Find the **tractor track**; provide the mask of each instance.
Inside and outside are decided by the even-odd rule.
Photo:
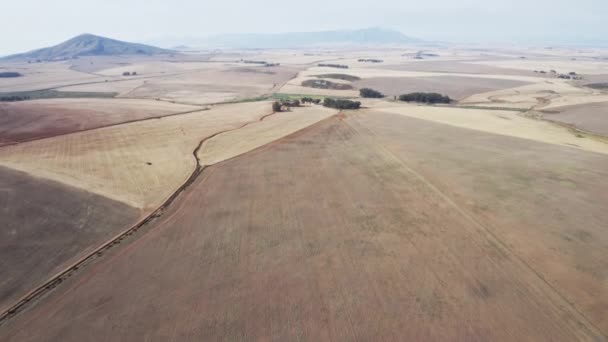
[[[138,222],[115,236],[92,251],[88,253],[63,270],[51,277],[45,282],[31,290],[14,304],[5,309],[0,312],[0,326],[7,322],[12,317],[26,309],[28,305],[41,298],[47,294],[64,281],[73,275],[80,269],[87,266],[98,258],[102,257],[104,253],[116,245],[126,238],[132,235],[147,224],[162,216],[166,208],[170,206],[203,172],[206,168],[212,165],[202,165],[198,157],[198,153],[206,142],[222,134],[238,130],[253,124],[261,122],[265,119],[277,113],[278,112],[271,112],[260,117],[256,120],[245,123],[237,127],[224,130],[217,132],[202,139],[193,151],[192,154],[196,162],[196,166],[191,174],[182,185],[177,188],[160,206]]]

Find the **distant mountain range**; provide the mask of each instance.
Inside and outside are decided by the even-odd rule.
[[[188,46],[223,48],[296,48],[300,47],[358,45],[392,45],[422,43],[420,39],[409,37],[397,31],[378,28],[367,28],[369,29],[282,33],[272,34],[226,34],[200,39],[190,39],[186,42],[182,41],[175,41],[171,44],[188,44]],[[55,46],[39,49],[24,53],[7,56],[0,59],[5,61],[17,60],[46,61],[70,59],[85,56],[140,55],[151,55],[170,54],[175,51],[148,45],[126,42],[90,34],[82,34]],[[178,49],[186,49],[186,45],[178,45]]]
[[[262,34],[225,34],[213,36],[206,38],[198,38],[194,37],[186,38],[176,38],[166,39],[159,41],[162,45],[173,46],[176,44],[184,44],[193,47],[218,48],[280,48],[317,47],[325,47],[351,45],[393,45],[423,43],[423,41],[419,39],[407,36],[398,31],[379,28],[366,28],[368,29],[348,30],[340,30],[309,32],[274,33]]]
[[[39,60],[43,61],[68,59],[85,56],[101,56],[124,55],[150,55],[167,54],[172,53],[172,51],[148,45],[126,42],[89,34],[82,34],[55,46],[39,49],[24,53],[12,55],[1,58],[1,60]]]

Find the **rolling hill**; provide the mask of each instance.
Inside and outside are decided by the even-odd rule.
[[[89,34],[82,34],[57,45],[50,47],[39,49],[24,53],[7,56],[0,60],[42,60],[46,61],[55,60],[61,60],[84,56],[99,56],[122,55],[154,55],[171,53],[172,51],[152,46],[141,44],[126,42]]]

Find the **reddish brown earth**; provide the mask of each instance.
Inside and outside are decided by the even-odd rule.
[[[455,99],[463,99],[475,94],[516,87],[525,85],[530,83],[518,81],[499,79],[481,78],[450,76],[439,76],[437,77],[426,77],[416,78],[406,77],[402,78],[392,77],[370,78],[355,82],[356,88],[362,88],[366,87],[375,89],[383,93],[388,96],[397,96],[403,94],[414,92],[436,92],[447,95]]]
[[[0,146],[13,143],[43,138],[84,130],[143,119],[199,109],[198,107],[169,104],[143,100],[111,100],[83,99],[63,99],[59,100],[51,100],[29,101],[6,103],[0,103]],[[84,102],[87,106],[81,106]]]
[[[544,113],[543,117],[549,120],[560,122],[586,131],[602,135],[608,136],[608,102],[599,102],[565,107],[556,109],[558,113],[550,112]]]
[[[102,243],[118,232],[136,221],[139,216],[140,211],[123,204],[58,183],[37,178],[18,171],[0,167],[0,275],[0,309],[5,310],[27,292],[34,288],[62,269],[83,252]]]
[[[50,294],[0,327],[1,341],[129,341],[296,340],[431,341],[598,341],[606,339],[608,297],[605,282],[608,213],[606,207],[608,156],[464,129],[388,114],[365,113],[347,117],[335,117],[242,156],[209,168],[157,219],[139,233],[70,278]]]

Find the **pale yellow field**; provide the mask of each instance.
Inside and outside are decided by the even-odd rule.
[[[211,165],[234,157],[250,151],[279,139],[329,117],[337,113],[336,110],[327,108],[320,106],[303,106],[305,107],[295,108],[291,111],[278,113],[268,117],[263,120],[234,131],[225,133],[206,141],[202,147],[198,154],[201,165]]]
[[[374,107],[374,110],[389,113],[408,116],[454,126],[503,135],[558,145],[567,146],[583,150],[606,154],[608,154],[608,144],[590,138],[578,137],[567,129],[541,120],[536,120],[521,116],[512,111],[506,111],[458,108],[450,107],[439,107],[407,105],[399,106],[392,106],[384,107]]]
[[[95,73],[110,76],[122,76],[123,72],[131,72],[135,71],[139,75],[144,75],[149,76],[153,75],[172,74],[193,71],[208,70],[221,69],[231,64],[229,63],[190,62],[176,61],[175,62],[159,61],[152,61],[136,62],[130,65],[114,67],[98,71]]]
[[[522,108],[529,109],[535,106],[543,105],[559,97],[573,95],[585,95],[591,91],[576,87],[563,80],[555,79],[551,79],[529,85],[479,94],[473,95],[459,102],[462,104],[469,104],[480,105],[499,106],[513,108]]]
[[[608,63],[606,62],[583,60],[572,60],[549,58],[545,59],[535,58],[533,59],[522,59],[502,60],[490,61],[470,62],[476,64],[481,64],[505,68],[528,70],[542,70],[546,71],[555,70],[559,73],[563,73],[576,72],[580,74],[608,74]]]
[[[122,94],[127,93],[138,87],[143,85],[150,80],[142,78],[138,78],[136,79],[129,79],[121,80],[113,82],[101,82],[97,83],[80,85],[57,88],[56,90],[61,91],[88,92],[113,92],[118,93],[119,97]]]
[[[254,121],[271,111],[269,101],[241,104],[217,106],[211,110],[105,128],[35,141],[0,149],[0,164],[41,177],[61,182],[118,200],[147,211],[159,205],[189,177],[195,166],[193,151],[202,139],[220,131],[236,128],[248,122]]]
[[[103,77],[71,70],[67,63],[59,62],[52,63],[14,64],[6,67],[13,71],[17,71],[25,76],[14,78],[0,78],[0,92],[26,91],[52,88],[71,84],[91,82],[104,81]]]
[[[544,106],[540,106],[539,109],[552,109],[560,107],[593,103],[608,102],[608,94],[589,94],[587,95],[583,94],[577,95],[567,95],[558,98],[552,99],[550,103]]]

